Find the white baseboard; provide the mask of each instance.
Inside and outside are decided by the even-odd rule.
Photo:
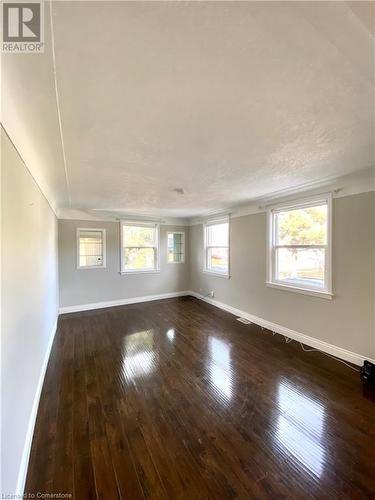
[[[357,365],[362,366],[365,359],[375,363],[373,359],[328,343],[264,319],[251,314],[224,303],[208,297],[203,297],[195,291],[182,291],[169,293],[109,301],[62,307],[59,310],[60,314],[90,310],[137,303],[164,299],[191,295],[210,304],[226,311],[238,317],[243,317],[256,324],[277,333],[334,356]]]
[[[365,359],[375,363],[375,360],[328,343],[315,338],[293,330],[283,326],[258,317],[221,302],[208,297],[203,297],[196,292],[190,291],[188,294],[226,311],[238,317],[243,317],[254,323],[267,329],[297,341],[331,355],[357,365],[362,366]]]
[[[42,365],[31,411],[29,418],[28,426],[24,446],[17,480],[16,493],[16,498],[23,498],[24,491],[28,467],[34,431],[41,394],[45,376],[50,355],[57,327],[58,318],[57,317],[52,329],[46,350]]]
[[[190,295],[191,292],[187,291],[183,291],[179,292],[175,292],[153,295],[144,296],[125,299],[121,299],[110,301],[106,301],[102,302],[60,307],[59,312],[60,314],[91,310],[110,307],[137,303],[179,297],[183,296]]]

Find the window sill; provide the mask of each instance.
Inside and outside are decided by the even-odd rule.
[[[133,271],[120,271],[119,274],[122,275],[127,275],[146,274],[160,274],[160,270],[137,270]]]
[[[222,273],[214,272],[207,270],[204,269],[202,272],[205,274],[212,276],[213,276],[226,279],[230,279],[230,276],[231,275]]]
[[[286,285],[272,282],[266,282],[266,286],[272,288],[278,289],[295,293],[298,293],[317,297],[329,300],[332,300],[333,296],[333,293],[322,291],[302,288],[300,287],[295,287],[290,285]]]

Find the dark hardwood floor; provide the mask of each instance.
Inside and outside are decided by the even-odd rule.
[[[284,338],[254,325],[242,325],[231,315],[193,298],[180,298],[118,307],[61,316],[43,388],[33,442],[26,487],[28,493],[42,492],[71,494],[72,498],[129,499],[154,498],[186,499],[319,498],[336,499],[375,498],[375,402],[364,395],[358,373],[320,353],[304,353],[296,342],[286,344]]]

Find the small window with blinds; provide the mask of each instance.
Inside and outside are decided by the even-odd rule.
[[[77,269],[89,269],[102,268],[106,267],[106,257],[105,253],[106,247],[106,234],[105,229],[91,229],[77,228]]]
[[[185,263],[185,232],[167,232],[167,249],[168,263]]]

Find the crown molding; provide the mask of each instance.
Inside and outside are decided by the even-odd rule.
[[[70,209],[67,208],[58,210],[58,220],[76,220],[85,221],[108,222],[117,222],[124,220],[142,221],[147,222],[152,221],[160,223],[161,225],[182,226],[189,226],[189,218],[165,217],[156,214],[152,216],[132,214],[122,213],[116,213],[96,210]]]
[[[230,213],[232,218],[255,214],[265,212],[267,208],[271,203],[289,201],[296,198],[296,196],[311,196],[320,194],[323,192],[332,192],[333,198],[337,198],[349,196],[367,192],[375,191],[375,167],[369,167],[344,176],[332,178],[328,178],[273,192],[257,198],[246,204],[236,205],[215,211],[211,211],[190,219],[190,225],[202,224],[208,217],[223,213]]]

